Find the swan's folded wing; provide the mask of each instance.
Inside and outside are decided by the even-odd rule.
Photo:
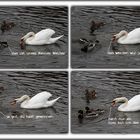
[[[35,38],[34,38],[36,41],[41,40],[48,40],[53,36],[51,35],[55,34],[55,31],[51,29],[46,29],[42,30],[39,32],[35,34]]]
[[[52,97],[52,94],[46,91],[39,93],[30,99],[29,104],[35,104],[42,103],[40,104],[46,103],[46,102],[50,97],[51,95]]]
[[[132,42],[140,43],[140,28],[137,28],[133,30],[134,31],[129,32],[127,38],[126,37],[127,41]]]
[[[128,104],[129,108],[130,106],[134,108],[137,107],[140,109],[140,95],[137,95],[135,96],[129,100]]]

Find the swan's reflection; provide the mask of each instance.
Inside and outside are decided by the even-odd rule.
[[[109,120],[109,124],[115,124],[119,125],[124,124],[122,125],[127,124],[125,125],[139,124],[140,123],[139,120],[140,116],[140,112],[120,112],[112,110],[108,120]]]

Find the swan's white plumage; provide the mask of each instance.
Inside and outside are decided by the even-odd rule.
[[[47,101],[52,95],[50,92],[44,91],[40,93],[39,93],[32,97],[29,101],[30,104],[45,103],[47,102]]]
[[[34,32],[30,32],[28,33],[23,37],[21,38],[24,40],[25,44],[32,45],[38,45],[53,44],[54,43],[62,37],[63,37],[63,35],[56,37],[52,38],[52,37],[55,33],[55,31],[51,29],[47,28],[49,29],[46,29],[42,30],[35,34]]]
[[[54,105],[55,103],[60,97],[57,98],[49,101],[48,99],[52,96],[52,94],[46,91],[39,93],[31,98],[27,95],[23,95],[23,96],[17,99],[14,99],[18,102],[21,103],[21,108],[34,109],[44,108],[49,107]]]
[[[140,95],[137,95],[135,96],[128,101],[127,101],[119,106],[118,109],[118,111],[127,112],[140,111]],[[118,101],[119,103],[119,100]]]
[[[119,44],[139,44],[140,42],[140,28],[137,28],[133,30],[127,34],[124,35],[119,37],[117,41]]]
[[[35,34],[35,39],[38,40],[48,40],[53,36],[51,35],[55,34],[55,31],[51,29],[45,29],[43,30],[42,30]]]

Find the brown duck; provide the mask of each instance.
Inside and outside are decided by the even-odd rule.
[[[1,24],[1,30],[3,34],[4,32],[9,30],[15,26],[15,23],[13,22],[8,22],[4,20]]]
[[[96,98],[97,96],[96,95],[96,91],[94,90],[90,91],[87,89],[84,91],[86,92],[85,95],[87,103],[90,103],[90,100],[92,100]]]
[[[100,27],[105,25],[105,23],[103,22],[95,22],[93,19],[91,22],[90,32],[92,33],[96,30],[100,28]]]

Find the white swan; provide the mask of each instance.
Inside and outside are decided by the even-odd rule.
[[[23,46],[23,44],[34,45],[39,45],[52,44],[54,43],[62,37],[64,36],[62,35],[58,37],[52,38],[52,35],[56,34],[55,33],[55,31],[51,29],[45,29],[43,30],[42,30],[39,32],[35,34],[34,32],[30,32],[26,34],[26,35],[22,37],[20,41],[20,45]]]
[[[124,103],[122,104],[118,107],[118,111],[126,112],[130,112],[139,111],[140,109],[140,95],[137,95],[135,96],[128,101],[129,100],[125,97],[122,97],[114,99],[112,103],[113,107],[116,103]]]
[[[117,34],[113,36],[112,40],[115,41],[116,41],[120,44],[139,44],[140,42],[140,28],[137,28],[128,33],[127,31],[123,30],[121,31]]]
[[[23,95],[22,97],[18,98],[11,102],[11,105],[13,105],[17,103],[21,103],[20,107],[23,108],[30,109],[34,109],[45,108],[53,106],[60,97],[59,97],[55,99],[50,101],[48,99],[53,95],[50,93],[45,91],[40,93],[39,93],[33,97],[31,98],[27,95]]]

